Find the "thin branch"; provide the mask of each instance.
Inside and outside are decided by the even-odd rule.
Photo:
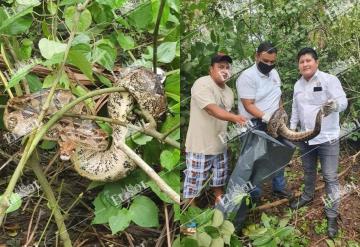
[[[164,203],[165,220],[166,227],[167,239],[167,243],[168,247],[171,247],[171,238],[170,234],[169,221],[169,217],[166,203]]]
[[[31,156],[29,160],[29,164],[36,176],[49,203],[50,207],[52,210],[55,220],[56,223],[59,230],[59,235],[61,239],[63,242],[63,246],[67,247],[71,247],[72,246],[71,241],[64,222],[64,219],[60,211],[57,201],[49,183],[46,178],[39,164],[39,162],[36,151]]]
[[[174,126],[167,131],[167,132],[163,134],[162,141],[163,141],[173,132],[180,127],[181,124],[179,122],[178,124]]]
[[[157,40],[159,29],[161,19],[162,15],[166,0],[161,0],[159,8],[159,11],[157,16],[157,20],[155,26],[153,38],[153,70],[156,75],[157,73]]]
[[[146,128],[142,128],[138,126],[126,123],[126,122],[121,121],[114,119],[104,117],[89,115],[74,114],[70,113],[67,113],[63,116],[75,117],[80,119],[84,119],[91,120],[107,122],[113,124],[119,125],[133,129],[145,134],[153,137],[170,145],[176,148],[180,149],[180,143],[172,139],[167,137],[167,133],[163,134],[159,132],[154,129]]]
[[[120,143],[119,147],[122,151],[140,167],[159,187],[162,191],[172,199],[175,203],[180,204],[180,196],[165,182],[164,181],[152,168],[144,161],[129,147],[124,143]]]

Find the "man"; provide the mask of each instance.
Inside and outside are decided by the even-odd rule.
[[[275,68],[277,49],[269,42],[262,42],[257,49],[255,58],[257,62],[251,67],[242,72],[236,82],[238,95],[240,100],[238,105],[239,109],[239,113],[250,119],[254,122],[258,129],[262,130],[266,130],[266,123],[268,123],[272,115],[281,105],[281,88],[280,90],[281,81],[278,73]],[[284,169],[281,169],[272,179],[273,194],[280,198],[291,198],[291,193],[286,190],[286,182],[284,176]],[[258,187],[250,193],[255,202],[260,202],[260,190]]]
[[[321,107],[324,111],[324,117],[322,121],[320,134],[306,143],[300,143],[300,147],[303,169],[304,167],[304,192],[300,198],[291,204],[291,208],[296,209],[301,207],[311,202],[314,196],[317,171],[317,159],[320,159],[322,173],[325,183],[325,188],[327,196],[331,199],[331,203],[325,206],[325,211],[328,221],[328,234],[331,238],[335,237],[338,231],[337,221],[339,201],[340,199],[339,190],[338,173],[337,175],[339,156],[339,143],[338,139],[340,134],[339,117],[339,113],[347,108],[347,99],[340,82],[338,78],[334,76],[318,70],[319,63],[317,54],[315,50],[311,48],[302,48],[298,54],[298,67],[302,77],[295,83],[294,90],[290,128],[295,129],[300,121],[301,130],[313,129],[315,124],[315,116]]]
[[[215,197],[216,204],[221,198],[228,173],[228,163],[226,143],[223,143],[219,135],[226,133],[227,125],[228,121],[239,124],[244,124],[247,120],[243,116],[234,114],[230,112],[234,102],[234,96],[232,90],[226,85],[226,81],[230,78],[231,72],[230,72],[232,60],[230,56],[219,53],[212,58],[208,76],[202,77],[195,81],[191,89],[191,95],[190,118],[186,139],[186,165],[183,197],[194,206],[194,199],[199,196],[201,190],[204,183],[209,177],[212,170],[210,187],[212,187]]]

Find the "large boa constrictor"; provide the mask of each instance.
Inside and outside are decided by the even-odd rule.
[[[135,163],[120,149],[119,144],[124,143],[128,132],[128,128],[120,125],[113,125],[112,142],[109,148],[108,145],[107,135],[94,122],[87,120],[81,120],[67,117],[62,119],[56,124],[45,134],[44,139],[59,141],[60,146],[61,158],[66,159],[70,158],[73,164],[75,169],[80,175],[96,181],[107,181],[119,179],[125,177],[129,172],[135,168]],[[127,117],[137,103],[141,109],[147,112],[156,119],[162,115],[166,109],[166,97],[159,76],[147,69],[142,68],[124,70],[120,75],[116,86],[127,88],[127,92],[114,93],[110,94],[107,107],[110,117],[125,123],[129,122]],[[37,123],[37,118],[43,104],[50,90],[44,90],[33,94],[17,97],[9,100],[5,109],[4,118],[4,122],[7,129],[12,133],[18,137],[28,134],[37,126],[42,123]],[[60,89],[56,91],[46,115],[48,116],[53,114],[75,98],[70,91]],[[79,104],[73,108],[70,112],[79,114],[83,113],[84,104]]]

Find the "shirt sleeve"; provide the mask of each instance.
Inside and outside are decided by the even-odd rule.
[[[237,78],[236,85],[237,91],[239,98],[250,99],[255,99],[256,93],[256,88],[255,81],[252,80],[247,76],[243,74],[241,74],[238,79]]]
[[[216,104],[216,103],[211,87],[207,86],[204,82],[200,81],[196,81],[191,89],[191,99],[195,101],[196,103],[200,108],[201,109],[205,108],[207,105],[212,104]]]
[[[342,87],[341,83],[337,77],[331,77],[331,80],[329,80],[328,87],[329,99],[335,99],[339,106],[339,112],[344,111],[347,107],[348,103],[345,92],[344,91]]]
[[[294,88],[294,91],[292,103],[292,109],[290,123],[290,129],[296,129],[297,126],[299,121],[299,115],[297,103],[296,96],[296,91]]]

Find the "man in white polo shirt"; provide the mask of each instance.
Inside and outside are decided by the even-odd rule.
[[[241,73],[236,83],[239,100],[239,113],[252,120],[260,130],[266,130],[266,125],[272,115],[281,105],[281,88],[280,90],[281,81],[278,72],[274,69],[276,60],[277,50],[270,42],[262,42],[259,46],[256,53],[256,63],[252,66]],[[280,169],[273,178],[272,181],[273,192],[275,196],[282,198],[291,198],[291,193],[286,190],[286,182],[284,176],[284,169]],[[260,190],[258,186],[251,194],[254,201],[259,203],[260,197]]]
[[[305,143],[300,143],[300,147],[303,169],[304,167],[304,192],[300,198],[291,204],[291,208],[296,209],[305,205],[312,201],[314,196],[317,173],[317,160],[320,159],[321,166],[321,170],[325,183],[325,188],[328,198],[325,207],[325,212],[328,219],[328,234],[331,238],[335,237],[338,231],[337,220],[340,198],[338,176],[337,172],[339,159],[339,137],[340,133],[339,118],[339,113],[347,108],[347,101],[345,93],[338,78],[337,77],[318,70],[319,63],[317,54],[315,50],[311,48],[303,48],[298,54],[298,64],[300,73],[302,76],[295,84],[294,89],[291,120],[290,121],[290,128],[295,129],[300,122],[301,130],[306,130],[313,129],[315,124],[315,117],[320,108],[324,109],[325,116],[322,121],[320,134],[314,138]]]
[[[215,203],[218,202],[223,194],[223,186],[225,185],[228,174],[227,144],[222,142],[220,136],[226,133],[228,121],[235,123],[242,124],[246,123],[246,118],[242,116],[230,112],[233,106],[234,100],[234,96],[231,88],[225,84],[230,77],[232,59],[227,55],[220,53],[211,58],[211,65],[209,69],[209,75],[200,78],[196,80],[191,89],[190,119],[186,139],[186,165],[183,196],[190,203],[194,205],[194,199],[199,196],[205,181],[211,176],[211,180],[210,185],[213,189],[215,197]]]

